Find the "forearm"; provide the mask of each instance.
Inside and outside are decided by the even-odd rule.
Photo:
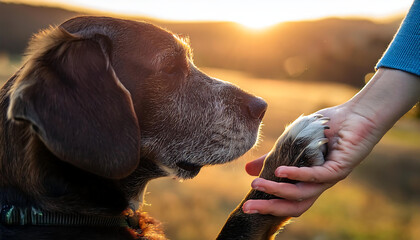
[[[419,45],[420,39],[420,0],[415,0],[397,33],[386,51],[376,66],[379,70],[374,77],[361,92],[351,100],[358,108],[355,108],[364,114],[378,126],[382,131],[386,131],[394,125],[396,121],[400,118],[418,102],[420,97],[420,63],[419,59],[420,51]],[[369,114],[362,111],[367,109],[371,110]]]
[[[412,73],[418,76],[420,75],[420,63],[419,59],[420,53],[420,49],[419,45],[420,39],[420,0],[415,0],[407,15],[394,38],[386,51],[378,63],[376,67],[377,68],[385,67],[390,68],[403,70],[407,72]]]
[[[383,135],[407,112],[420,100],[420,77],[403,71],[384,68],[380,68],[375,75],[365,87],[347,103],[352,111],[368,119],[376,126],[376,130]]]

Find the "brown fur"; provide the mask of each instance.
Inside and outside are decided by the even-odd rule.
[[[101,17],[79,17],[37,34],[30,43],[24,65],[0,90],[0,111],[4,113],[0,119],[0,206],[11,205],[24,208],[34,208],[42,211],[107,216],[121,215],[129,207],[134,208],[141,207],[142,195],[148,181],[158,177],[173,175],[183,178],[193,178],[204,165],[222,164],[237,158],[253,146],[256,141],[261,120],[266,108],[266,103],[230,84],[207,76],[193,65],[191,50],[186,41],[163,29],[147,23]],[[129,229],[119,229],[112,233],[111,229],[83,228],[72,231],[63,231],[63,227],[48,227],[35,226],[21,227],[0,225],[0,239],[11,239],[54,239],[161,239],[165,235],[154,227],[155,222],[142,216],[140,224],[144,231],[139,235]]]
[[[147,23],[101,17],[78,17],[36,35],[30,43],[24,65],[0,90],[0,164],[0,207],[12,205],[18,208],[28,208],[43,212],[109,217],[130,215],[142,230],[120,227],[23,226],[0,224],[0,239],[16,240],[25,239],[57,239],[102,240],[165,239],[158,222],[141,212],[142,194],[148,182],[155,178],[171,175],[186,179],[195,177],[203,166],[226,163],[242,155],[256,143],[261,121],[267,106],[264,101],[245,92],[232,84],[207,76],[193,65],[191,50],[185,40],[163,29]],[[288,181],[272,177],[274,170],[279,165],[307,166],[322,163],[323,130],[325,121],[319,116],[301,118],[285,131],[267,158],[261,177],[277,181]],[[244,200],[257,198],[268,199],[276,197],[252,190],[229,218],[217,239],[271,239],[275,233],[289,218],[255,214],[244,214],[241,209]]]

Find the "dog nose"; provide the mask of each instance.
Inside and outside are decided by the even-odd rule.
[[[267,107],[267,103],[261,98],[257,97],[253,97],[246,103],[247,105],[247,109],[249,114],[252,118],[262,120],[266,111]]]

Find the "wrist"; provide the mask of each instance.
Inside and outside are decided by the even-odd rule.
[[[363,89],[354,97],[346,103],[351,110],[353,112],[371,121],[376,126],[378,130],[384,133],[390,129],[395,123],[419,101],[420,95],[420,77],[403,71],[383,68],[380,68],[375,75]]]

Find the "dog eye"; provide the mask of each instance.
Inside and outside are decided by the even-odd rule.
[[[188,72],[188,66],[185,58],[176,58],[174,59],[168,59],[168,60],[161,70],[163,72],[167,74],[173,75],[174,74],[187,74]]]

